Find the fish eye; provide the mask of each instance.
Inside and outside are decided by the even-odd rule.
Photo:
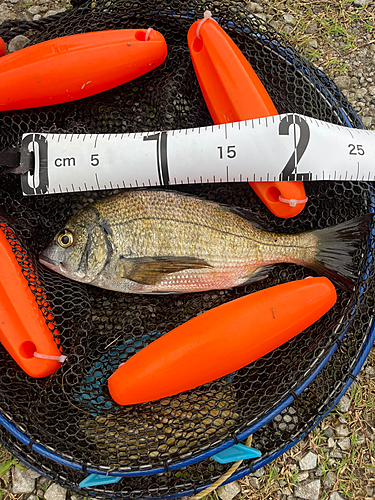
[[[57,240],[60,246],[64,248],[66,248],[70,247],[73,243],[73,235],[70,231],[66,230],[64,230],[58,235]]]

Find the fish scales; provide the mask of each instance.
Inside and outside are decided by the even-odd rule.
[[[306,236],[290,237],[286,238],[259,230],[248,221],[222,208],[195,198],[177,196],[173,193],[160,192],[161,196],[156,198],[153,192],[143,191],[141,196],[134,196],[136,192],[119,197],[118,210],[114,211],[112,199],[97,208],[102,218],[110,223],[112,227],[114,243],[122,255],[128,257],[159,256],[186,256],[203,260],[213,268],[189,269],[169,274],[157,284],[160,290],[179,288],[183,291],[188,291],[192,286],[204,290],[209,287],[226,288],[246,281],[257,267],[260,260],[269,263],[280,261],[289,261],[303,260],[307,247],[302,240],[307,240]],[[296,254],[297,244],[301,249],[301,256]],[[281,257],[280,246],[286,249]],[[122,220],[117,222],[120,213]],[[289,240],[294,239],[294,245]]]
[[[150,195],[156,192],[142,192],[142,204],[137,203],[139,196],[132,207],[132,198],[135,193],[119,198],[118,211],[112,212],[112,200],[98,209],[101,217],[112,224],[116,243],[120,246],[129,241],[132,249],[140,257],[144,255],[188,255],[211,259],[218,262],[245,262],[263,260],[275,261],[275,256],[279,255],[279,248],[284,247],[285,254],[296,260],[296,249],[300,246],[300,260],[306,260],[310,250],[307,246],[310,240],[312,246],[316,245],[316,238],[310,235],[282,236],[260,230],[245,219],[212,204],[195,198],[183,197],[183,203],[179,205],[174,194],[161,192],[164,196],[154,205],[155,197]],[[124,220],[116,222],[120,212]]]
[[[230,288],[266,277],[266,266],[282,262],[304,265],[335,277],[339,273],[335,270],[326,269],[324,258],[331,263],[336,259],[339,266],[341,257],[343,268],[351,263],[347,254],[353,247],[351,243],[342,244],[348,239],[347,232],[351,230],[357,240],[361,236],[365,223],[361,218],[334,228],[295,235],[282,235],[262,230],[248,219],[225,206],[212,202],[170,191],[144,190],[132,190],[96,202],[75,214],[40,257],[42,263],[71,278],[105,288],[124,292],[143,293],[189,292]],[[323,261],[316,260],[321,253]],[[356,232],[357,226],[363,229]]]

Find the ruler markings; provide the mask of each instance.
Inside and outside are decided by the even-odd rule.
[[[310,176],[311,180],[371,179],[375,178],[375,167],[371,161],[375,153],[375,132],[362,129],[354,129],[294,114],[285,114],[233,123],[167,131],[154,133],[150,132],[117,134],[55,134],[31,133],[23,135],[23,148],[46,156],[40,159],[39,164],[47,165],[47,180],[42,189],[36,189],[37,180],[31,185],[33,177],[28,176],[29,189],[25,194],[79,191],[120,187],[164,185],[169,184],[169,177],[176,184],[203,182],[236,182],[251,178],[253,182],[280,179],[280,175],[289,161],[292,168],[290,180]],[[159,137],[158,146],[150,149],[140,139],[152,135]],[[289,124],[290,133],[280,133],[279,126],[283,121]],[[307,127],[308,138],[306,147],[301,140],[302,132]],[[39,165],[35,179],[41,179],[45,176]],[[157,163],[159,163],[161,178],[157,182]]]

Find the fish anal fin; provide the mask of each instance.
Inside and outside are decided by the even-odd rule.
[[[200,269],[212,266],[202,259],[186,256],[167,256],[131,258],[120,256],[118,266],[119,276],[141,284],[150,285],[155,285],[163,280],[169,274],[189,269]]]
[[[269,275],[274,266],[275,265],[271,264],[259,268],[254,271],[250,276],[245,278],[242,284],[243,285],[247,285],[267,278]]]

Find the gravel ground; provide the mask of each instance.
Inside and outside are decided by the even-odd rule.
[[[369,500],[375,498],[375,476],[374,459],[375,437],[375,356],[373,352],[361,372],[357,383],[313,434],[304,440],[270,466],[213,493],[210,497],[225,500],[236,498],[257,500],[266,499],[291,500],[296,499],[317,500],[324,499],[337,500],[349,498],[356,500]],[[347,97],[367,128],[375,129],[375,51],[374,28],[375,0],[331,0],[297,1],[257,0],[253,2],[246,2],[248,10],[267,21],[286,36],[299,50],[332,78]],[[33,472],[16,467],[9,456],[4,451],[2,459],[10,464],[1,478],[0,498],[6,497],[33,500],[55,500],[76,499],[74,495]],[[0,0],[0,23],[7,19],[19,19],[36,20],[62,11],[70,7],[66,1],[34,0]],[[8,50],[13,51],[22,48],[28,40],[19,35],[8,44]]]

